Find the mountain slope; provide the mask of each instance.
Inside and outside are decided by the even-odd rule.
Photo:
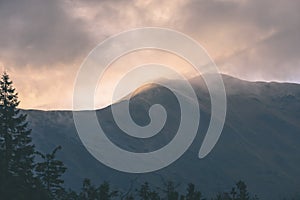
[[[153,173],[138,175],[122,173],[111,169],[103,165],[93,158],[82,145],[77,135],[72,117],[72,111],[48,111],[26,110],[33,132],[33,140],[39,150],[48,152],[58,145],[62,145],[63,149],[59,154],[60,158],[64,161],[68,168],[65,178],[67,186],[79,188],[84,177],[88,177],[97,183],[107,180],[117,187],[126,189],[131,180],[136,180],[136,185],[145,180],[157,185],[161,184],[162,179],[175,181],[183,184],[191,182],[195,183],[206,196],[221,191],[228,190],[235,181],[242,179],[248,184],[250,190],[255,192],[263,199],[276,199],[296,193],[300,187],[300,85],[284,83],[247,82],[227,76],[223,76],[228,100],[228,111],[224,129],[217,145],[207,157],[201,160],[197,157],[199,149],[208,126],[210,117],[210,104],[209,95],[203,81],[198,76],[191,81],[197,94],[201,111],[200,127],[195,141],[186,153],[178,160],[168,167]],[[164,105],[169,116],[165,126],[159,134],[153,138],[140,140],[132,138],[123,133],[115,124],[111,115],[110,107],[97,111],[99,121],[111,140],[121,147],[132,151],[145,152],[161,148],[173,138],[177,130],[180,117],[178,102],[170,91],[157,85],[152,86],[137,92],[130,102],[130,107],[133,118],[139,125],[145,125],[150,122],[147,113],[150,105],[157,103]],[[180,82],[173,82],[180,86]]]

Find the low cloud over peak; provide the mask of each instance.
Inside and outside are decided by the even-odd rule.
[[[156,26],[170,28],[186,33],[195,39],[206,48],[208,52],[216,62],[221,72],[249,80],[270,80],[300,82],[300,57],[300,42],[299,35],[300,27],[299,18],[300,1],[290,0],[281,1],[263,0],[203,0],[147,1],[137,0],[133,1],[115,0],[110,1],[104,0],[99,1],[93,0],[25,0],[21,1],[11,0],[0,0],[0,66],[8,70],[15,82],[20,94],[31,94],[32,98],[22,96],[23,107],[37,107],[37,101],[41,105],[47,104],[52,105],[55,100],[46,99],[46,95],[37,95],[51,92],[55,95],[62,95],[67,101],[61,104],[62,108],[70,103],[70,94],[77,71],[82,61],[95,46],[106,38],[112,35],[128,29],[149,26]],[[62,88],[59,92],[51,87],[54,83]],[[45,77],[39,79],[39,87],[35,86],[37,77]],[[51,74],[51,78],[46,76],[44,74]]]

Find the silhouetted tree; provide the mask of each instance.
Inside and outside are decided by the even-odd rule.
[[[178,200],[179,198],[179,194],[176,190],[175,191],[176,187],[172,181],[169,181],[163,185],[165,185],[164,187],[166,188],[162,191],[164,192],[166,196],[165,197],[166,200]]]
[[[185,197],[186,200],[200,200],[202,199],[202,195],[200,191],[198,191],[195,189],[195,185],[191,183],[189,185],[188,183],[187,192],[187,193]]]
[[[115,191],[111,191],[110,186],[108,182],[105,182],[101,184],[98,189],[98,195],[100,200],[110,200],[115,197],[118,196],[118,191],[114,190]]]
[[[231,195],[231,199],[235,200],[236,198],[237,200],[237,192],[235,187],[234,186],[231,190],[230,195]]]
[[[34,146],[31,142],[32,140],[30,135],[31,131],[28,127],[28,124],[26,120],[26,115],[21,113],[17,106],[19,105],[18,96],[7,73],[5,73],[1,76],[0,83],[0,153],[1,157],[0,164],[0,192],[3,199],[25,199],[32,196],[32,190],[37,189],[36,181],[33,175],[34,163]]]
[[[251,197],[247,189],[247,188],[246,184],[242,181],[238,181],[234,187],[233,187],[229,193],[228,192],[220,193],[216,196],[215,200],[256,200],[260,199],[255,195],[254,197]]]
[[[141,185],[141,187],[137,190],[138,196],[139,196],[141,200],[158,200],[160,199],[159,194],[155,191],[150,189],[148,182],[145,182],[145,183]]]
[[[132,194],[130,194],[126,196],[125,199],[126,200],[134,200],[134,198]]]
[[[97,200],[97,191],[96,187],[92,185],[90,180],[88,179],[84,179],[83,181],[83,185],[80,193],[79,196],[81,200]]]
[[[35,152],[42,158],[42,162],[36,164],[36,171],[38,176],[42,182],[48,192],[51,196],[51,197],[55,199],[60,199],[62,195],[63,197],[64,195],[64,189],[62,185],[64,181],[61,177],[65,172],[66,171],[66,167],[64,165],[61,161],[56,159],[56,152],[61,149],[61,146],[57,146],[50,154],[45,154],[45,155],[39,152]]]
[[[246,184],[242,181],[238,181],[236,184],[237,189],[238,191],[237,196],[237,200],[250,200],[250,198],[249,193],[248,193]]]
[[[84,179],[83,184],[81,191],[79,195],[79,199],[82,200],[110,200],[118,196],[118,191],[114,190],[115,191],[111,191],[109,183],[107,182],[102,183],[98,188],[91,184],[91,181],[88,179]]]

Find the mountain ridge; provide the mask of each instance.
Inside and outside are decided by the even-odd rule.
[[[192,85],[197,94],[201,112],[200,127],[196,138],[191,146],[185,154],[170,166],[156,172],[140,175],[122,173],[111,169],[100,163],[91,156],[82,145],[76,132],[71,111],[48,111],[24,110],[28,115],[32,131],[33,140],[38,149],[47,152],[57,145],[62,145],[63,149],[58,156],[66,163],[69,169],[65,176],[66,185],[78,189],[83,178],[87,177],[98,183],[104,180],[108,180],[116,186],[126,190],[129,181],[138,177],[138,182],[148,181],[159,186],[162,178],[182,183],[194,182],[206,196],[229,189],[234,182],[240,179],[244,180],[248,185],[250,190],[257,193],[261,199],[276,199],[296,193],[300,187],[300,148],[300,85],[291,83],[268,83],[246,82],[230,77],[223,77],[228,99],[228,112],[223,132],[213,151],[205,158],[199,161],[197,154],[210,121],[210,101],[208,92],[206,87],[198,87],[197,83]],[[178,110],[176,101],[169,90],[158,86],[148,90],[144,90],[133,97],[130,103],[133,118],[138,124],[143,125],[149,123],[148,110],[152,103],[162,103],[170,113],[171,117],[163,131],[169,134],[159,134],[156,139],[160,142],[150,140],[139,141],[125,136],[114,123],[109,106],[96,111],[100,123],[108,133],[108,137],[117,145],[131,151],[138,150],[142,152],[160,148],[174,137],[176,130],[176,120],[178,121]],[[202,80],[194,82],[198,83]]]
[[[271,81],[260,81],[262,80],[254,81],[242,79],[226,74],[220,74],[224,81],[224,79],[230,79],[236,81],[242,82],[250,84],[268,84],[275,85],[275,84],[295,86],[296,87],[300,86],[300,83],[290,82]],[[29,111],[74,111],[71,109],[43,109],[27,108],[23,108],[21,107],[22,110]],[[189,79],[192,83],[194,79],[198,81],[201,80],[201,83],[204,83],[203,80],[201,76],[197,76],[190,79]],[[100,110],[110,106],[111,105],[107,105],[107,106],[100,108],[94,109],[96,110]],[[138,91],[142,87],[138,88],[134,91],[131,93],[134,93]],[[171,79],[168,81],[179,81],[177,80],[171,80]],[[79,110],[82,111],[88,111],[86,110]],[[166,80],[168,80],[167,78]]]

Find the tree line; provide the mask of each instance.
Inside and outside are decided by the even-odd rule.
[[[19,103],[18,98],[18,94],[13,86],[8,74],[4,73],[1,77],[0,82],[0,199],[7,200],[102,200],[118,199],[131,200],[137,199],[144,200],[200,200],[209,199],[204,197],[200,191],[192,183],[187,185],[186,194],[180,194],[177,190],[177,186],[172,182],[164,183],[161,188],[153,188],[146,182],[135,189],[131,189],[125,193],[117,190],[113,190],[108,182],[104,182],[98,186],[93,185],[89,179],[83,180],[82,186],[81,190],[77,192],[73,190],[64,188],[62,176],[67,169],[63,162],[56,158],[56,154],[62,147],[58,145],[52,152],[44,153],[37,151],[32,141],[31,134],[31,130],[28,126],[27,117],[18,107]],[[219,193],[210,200],[254,200],[259,198],[250,195],[244,182],[240,181],[228,192]]]

